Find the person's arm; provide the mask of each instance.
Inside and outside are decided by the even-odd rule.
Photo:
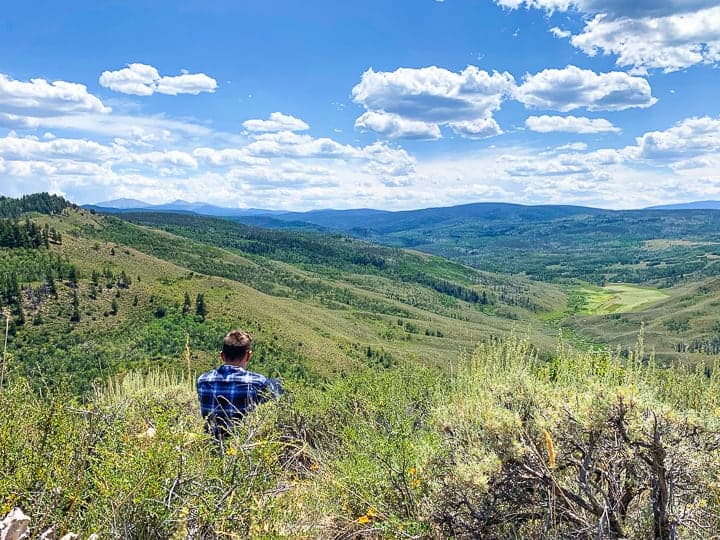
[[[268,378],[266,383],[266,387],[272,399],[278,399],[284,392],[282,385],[280,380],[276,378]]]

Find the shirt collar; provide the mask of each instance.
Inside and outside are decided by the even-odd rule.
[[[228,364],[222,364],[217,370],[217,371],[222,372],[238,372],[243,373],[247,371],[243,368],[239,366],[235,366]]]

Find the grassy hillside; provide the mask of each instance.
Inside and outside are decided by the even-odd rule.
[[[15,376],[0,395],[0,513],[19,506],[32,517],[36,533],[55,525],[58,533],[100,534],[104,538],[422,538],[673,538],[702,539],[711,537],[720,527],[720,461],[716,442],[720,391],[717,364],[707,372],[677,367],[667,371],[637,360],[644,355],[638,348],[626,362],[604,355],[570,353],[560,348],[551,363],[537,358],[527,342],[512,338],[488,343],[442,372],[411,366],[360,370],[320,387],[290,384],[288,398],[262,406],[247,418],[235,436],[218,445],[203,434],[192,385],[186,379],[153,372],[146,376],[128,375],[121,382],[99,389],[92,399],[81,404],[62,392],[52,392],[40,398]]]
[[[24,202],[2,201],[10,211],[0,225],[0,302],[12,326],[0,393],[0,516],[18,506],[31,516],[35,535],[54,525],[56,532],[138,539],[279,537],[302,538],[707,538],[720,528],[720,457],[717,443],[720,382],[719,278],[685,280],[673,287],[618,285],[595,286],[574,279],[567,287],[481,271],[425,253],[376,245],[335,235],[259,229],[228,221],[190,215],[127,213],[121,218],[100,215],[40,196]],[[238,325],[256,335],[252,368],[284,378],[287,395],[252,412],[232,438],[220,445],[203,433],[193,382],[198,373],[217,363],[221,335]],[[687,247],[685,241],[654,240],[646,249]],[[558,329],[573,345],[557,340]]]
[[[717,258],[720,254],[720,212],[712,210],[659,210],[611,211],[589,208],[561,206],[528,206],[487,203],[401,212],[384,212],[370,215],[363,210],[310,212],[263,217],[239,217],[234,219],[270,227],[285,227],[281,220],[302,221],[390,245],[412,248],[449,258],[474,267],[497,273],[524,274],[543,281],[564,282],[577,279],[601,285],[606,282],[657,283],[666,286],[717,273]]]
[[[677,361],[706,364],[714,362],[714,357],[720,353],[720,278],[707,278],[701,281],[689,283],[681,287],[659,291],[644,291],[645,299],[659,292],[667,296],[646,306],[641,305],[630,311],[619,310],[611,313],[600,313],[588,316],[574,316],[566,321],[567,326],[591,340],[607,343],[611,347],[627,350],[634,342],[642,326],[649,349],[654,350],[657,358],[666,361]]]
[[[188,367],[181,361],[187,339],[192,352],[191,370],[205,369],[216,362],[221,337],[230,327],[241,326],[257,336],[256,369],[288,378],[321,379],[369,365],[389,366],[408,362],[440,365],[454,358],[459,351],[491,335],[505,335],[515,327],[530,333],[536,346],[550,351],[554,346],[553,330],[535,320],[535,314],[558,309],[565,303],[565,294],[555,287],[522,280],[508,280],[427,255],[371,245],[345,238],[258,230],[221,220],[188,216],[154,215],[132,216],[141,225],[68,207],[61,215],[31,214],[31,222],[57,230],[63,241],[35,248],[2,248],[3,275],[14,276],[18,292],[3,299],[16,324],[9,345],[15,355],[14,368],[30,377],[38,389],[65,383],[86,393],[94,381],[120,371],[161,366],[184,371]],[[197,296],[201,294],[208,310],[204,316],[196,315]],[[190,301],[189,309],[183,307],[186,293]]]

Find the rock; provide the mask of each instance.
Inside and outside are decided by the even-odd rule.
[[[152,439],[155,437],[156,433],[156,428],[152,426],[149,426],[145,432],[140,433],[136,435],[136,438],[141,439]]]
[[[56,536],[56,531],[54,526],[48,529],[40,535],[40,540],[55,540]]]
[[[80,537],[77,534],[73,533],[68,533],[66,534],[59,539],[61,540],[76,540]]]
[[[21,508],[13,508],[0,523],[0,540],[20,540],[29,538],[29,528],[30,518],[22,512]]]

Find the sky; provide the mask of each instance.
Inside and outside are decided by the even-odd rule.
[[[303,211],[324,208],[410,209],[489,201],[529,204],[575,204],[617,209],[720,198],[720,8],[717,0],[370,0],[364,2],[252,0],[66,0],[5,0],[0,15],[0,194],[10,196],[49,190],[81,204],[128,197],[156,204],[181,199],[225,206]]]

